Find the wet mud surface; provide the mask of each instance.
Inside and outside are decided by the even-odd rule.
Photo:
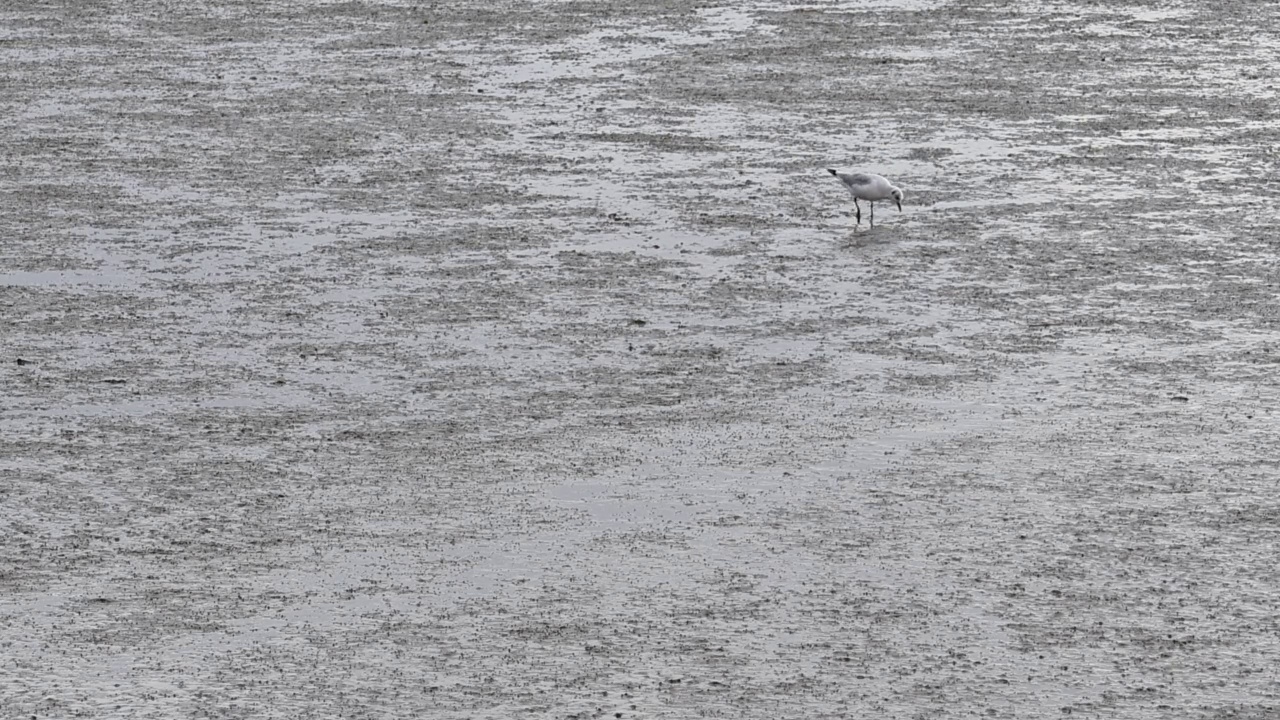
[[[0,12],[0,713],[5,717],[691,718],[1273,718],[1277,716],[1277,362],[1276,9],[1264,3],[905,2],[589,3],[15,3]],[[854,227],[850,200],[824,167],[880,171],[906,189],[905,213],[879,205],[875,231]]]

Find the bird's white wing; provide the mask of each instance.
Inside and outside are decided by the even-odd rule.
[[[836,176],[840,181],[851,188],[856,188],[870,186],[876,181],[872,176],[864,173],[837,173]]]

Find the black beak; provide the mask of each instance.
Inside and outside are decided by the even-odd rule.
[[[895,202],[900,212],[902,211],[902,207],[901,202],[900,200],[895,199]]]

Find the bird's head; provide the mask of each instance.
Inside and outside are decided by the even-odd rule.
[[[891,195],[900,211],[902,210],[902,202],[905,196],[902,190],[895,187],[892,191]]]

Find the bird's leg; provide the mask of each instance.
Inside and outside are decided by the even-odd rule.
[[[870,203],[871,207],[870,220],[870,227],[874,229],[874,201]]]
[[[855,211],[856,225],[860,224],[861,215],[860,208],[858,200],[855,196]]]

